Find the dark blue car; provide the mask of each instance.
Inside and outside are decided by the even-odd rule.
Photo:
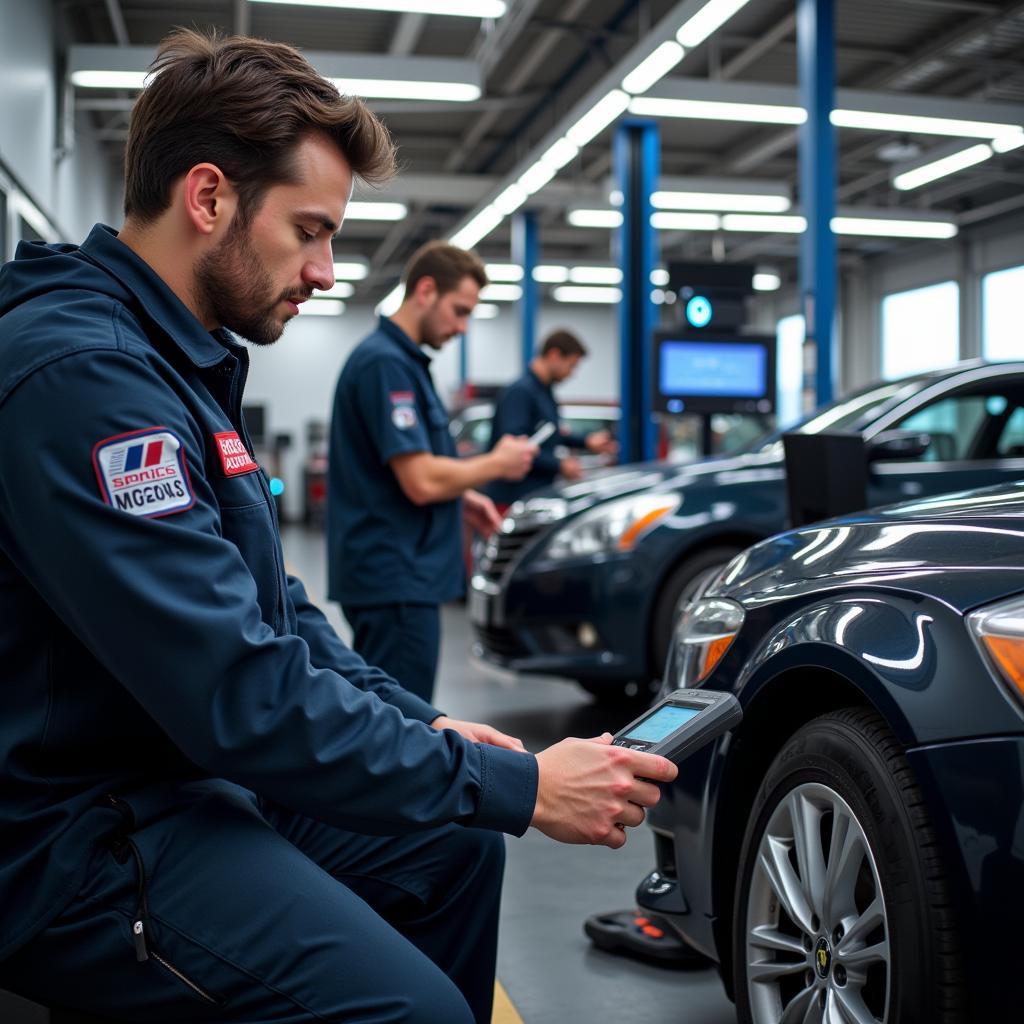
[[[500,532],[488,542],[471,580],[469,610],[476,632],[478,652],[491,661],[519,671],[551,674],[575,679],[596,696],[642,695],[662,673],[677,607],[699,583],[748,546],[787,528],[786,495],[782,442],[776,434],[737,455],[682,466],[664,462],[626,466],[537,495],[513,507]],[[819,411],[794,430],[802,432],[857,431],[866,439],[869,462],[868,507],[1024,478],[1024,363],[976,363],[865,388]]]
[[[688,760],[648,819],[655,835],[656,870],[638,887],[640,905],[666,916],[690,945],[717,962],[742,1024],[821,1022],[911,1024],[1020,1020],[1024,1002],[1024,485],[1020,484],[904,504],[788,532],[749,549],[703,586],[681,613],[666,671],[665,687],[703,686],[735,692],[745,711],[741,727]]]

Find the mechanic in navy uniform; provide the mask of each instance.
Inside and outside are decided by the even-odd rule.
[[[496,479],[519,480],[528,472],[537,450],[523,437],[499,437],[489,454],[457,459],[446,410],[434,388],[428,353],[466,330],[467,321],[488,278],[477,256],[441,241],[427,243],[412,257],[406,270],[404,300],[392,317],[381,316],[378,328],[354,349],[340,375],[335,394],[330,437],[328,489],[328,597],[340,603],[353,631],[353,647],[366,661],[381,668],[423,699],[432,699],[440,642],[440,605],[464,595],[466,574],[462,551],[463,520],[474,530],[487,535],[501,523],[492,501],[475,489]]]
[[[501,511],[530,492],[548,486],[558,478],[575,481],[583,474],[579,461],[571,455],[559,455],[555,449],[560,447],[612,455],[618,452],[618,445],[606,429],[582,436],[558,429],[560,417],[552,386],[568,379],[588,352],[576,335],[566,330],[556,330],[547,337],[523,376],[503,390],[498,398],[492,420],[491,443],[506,434],[532,434],[548,421],[557,429],[542,444],[529,473],[519,481],[497,480],[484,489]]]
[[[332,286],[332,236],[342,221],[355,176],[382,179],[394,164],[387,132],[359,101],[343,98],[290,46],[181,31],[164,42],[131,118],[126,159],[126,220],[120,233],[98,225],[80,247],[23,242],[0,277],[0,713],[0,986],[41,1001],[131,1021],[272,1023],[346,1020],[459,1024],[490,1021],[504,831],[519,835],[531,824],[559,840],[620,846],[659,794],[643,777],[671,779],[672,765],[594,740],[566,740],[533,757],[517,741],[486,726],[449,719],[349,650],[285,569],[273,503],[240,414],[248,355],[230,331],[260,346],[273,342],[312,291]]]

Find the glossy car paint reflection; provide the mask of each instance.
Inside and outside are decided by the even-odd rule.
[[[965,936],[976,1020],[993,1020],[1024,997],[1024,972],[993,969],[993,950],[1003,964],[1016,964],[1024,948],[1019,918],[1024,882],[1024,704],[990,668],[963,619],[969,611],[1024,592],[1024,485],[915,503],[784,534],[744,552],[707,592],[742,604],[747,616],[734,643],[705,684],[737,693],[746,713],[740,729],[688,763],[648,821],[660,836],[657,869],[678,879],[676,923],[691,944],[722,963],[725,980],[730,983],[731,920],[739,844],[757,786],[773,756],[802,724],[830,710],[857,705],[877,709],[902,745],[924,791],[928,812],[938,834]]]

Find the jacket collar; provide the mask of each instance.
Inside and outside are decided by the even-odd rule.
[[[222,362],[230,349],[238,351],[229,333],[222,328],[211,334],[154,270],[118,238],[113,228],[97,223],[81,247],[81,251],[110,274],[137,299],[144,314],[156,323],[197,367],[206,368]]]
[[[408,334],[397,325],[390,318],[381,315],[378,328],[400,347],[404,353],[418,360],[428,367],[431,363],[431,357],[423,350],[422,346],[418,345],[410,338]]]

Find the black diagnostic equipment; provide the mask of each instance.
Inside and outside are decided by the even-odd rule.
[[[742,719],[742,710],[735,696],[729,692],[698,689],[683,689],[673,692],[653,705],[650,709],[615,735],[612,744],[661,755],[678,764],[708,743],[737,726]]]

